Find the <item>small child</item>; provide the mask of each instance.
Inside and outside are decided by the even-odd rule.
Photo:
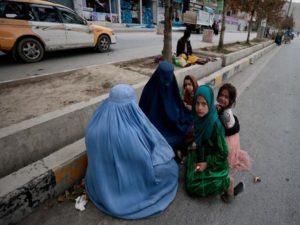
[[[192,107],[194,94],[198,87],[198,84],[195,77],[192,75],[186,75],[183,81],[182,96],[182,100],[184,105],[187,112],[191,115],[192,111]],[[191,146],[191,145],[193,141],[193,122],[190,131],[186,134],[185,141],[186,146]],[[177,154],[181,160],[182,164],[183,162],[183,156],[187,155],[185,150],[181,152],[177,152]]]
[[[192,111],[195,125],[194,132],[195,148],[190,150],[187,157],[186,184],[186,189],[188,193],[195,196],[204,197],[211,195],[217,195],[221,194],[221,197],[225,202],[229,202],[238,194],[243,191],[243,184],[241,181],[234,189],[234,179],[229,176],[229,171],[227,158],[228,156],[228,147],[225,138],[222,125],[219,119],[217,111],[214,104],[214,94],[212,88],[207,85],[201,85],[195,92],[195,98]]]
[[[239,132],[240,126],[237,117],[233,113],[232,108],[236,102],[236,95],[237,97],[236,88],[232,84],[228,83],[222,85],[218,92],[217,99],[218,105],[217,103],[217,108],[220,119],[223,125],[225,130],[225,134],[229,150],[228,160],[230,169],[230,173],[232,176],[235,175],[238,170],[248,170],[251,168],[252,160],[246,151],[240,149],[240,141]]]
[[[186,75],[183,82],[183,95],[182,97],[184,105],[187,111],[190,112],[192,111],[192,106],[194,94],[198,87],[198,84],[195,77],[191,75]]]

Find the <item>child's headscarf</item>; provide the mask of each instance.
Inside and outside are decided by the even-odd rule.
[[[198,85],[197,81],[195,77],[191,75],[187,75],[184,80],[185,82],[185,80],[189,80],[192,82],[194,93],[197,90],[198,86]],[[192,105],[193,101],[193,97],[188,94],[185,92],[183,92],[184,102],[185,102],[189,105]],[[184,89],[184,81],[183,83],[183,91]]]
[[[197,145],[201,145],[203,141],[209,139],[211,136],[215,122],[217,126],[222,129],[222,126],[218,117],[218,115],[214,102],[214,95],[213,91],[211,87],[207,85],[201,85],[196,91],[193,102],[193,109],[192,109],[194,120],[194,138]],[[196,102],[196,100],[198,96],[203,96],[205,99],[208,105],[208,113],[203,117],[199,117],[196,112],[195,108]]]

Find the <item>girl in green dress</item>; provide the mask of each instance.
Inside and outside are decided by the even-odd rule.
[[[202,197],[223,194],[222,199],[227,202],[231,200],[234,195],[233,180],[229,175],[229,168],[227,159],[228,155],[228,149],[222,125],[219,119],[214,102],[214,96],[212,88],[207,85],[202,85],[197,90],[194,97],[192,111],[194,119],[194,140],[196,144],[196,148],[193,149],[188,153],[187,160],[186,189],[189,194]],[[239,191],[244,187],[238,187]]]

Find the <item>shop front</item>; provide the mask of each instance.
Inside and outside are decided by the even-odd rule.
[[[97,21],[104,21],[116,23],[134,24],[138,24],[149,25],[156,24],[164,18],[164,0],[73,0],[75,10],[81,15],[88,20]],[[182,22],[183,0],[173,0],[172,3],[173,8],[172,15],[172,22]],[[70,0],[63,0],[66,1],[72,1]]]
[[[82,7],[83,15],[86,19],[96,21],[104,21],[116,23],[137,24],[153,24],[153,10],[156,5],[156,0],[82,0]]]
[[[104,21],[118,23],[119,21],[118,4],[118,0],[84,0],[82,9],[83,11],[83,15],[86,19],[96,21]]]
[[[173,0],[172,3],[172,21],[175,22],[182,22],[183,8],[183,0]],[[158,0],[158,13],[157,17],[160,22],[162,17],[164,20],[164,7],[165,5],[163,0]]]

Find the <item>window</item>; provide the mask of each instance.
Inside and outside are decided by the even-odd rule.
[[[84,20],[80,17],[74,13],[68,10],[63,8],[59,8],[60,13],[62,17],[63,23],[80,24],[84,25],[86,24],[85,20]]]
[[[0,18],[14,19],[25,20],[35,20],[34,16],[31,10],[28,10],[28,5],[22,3],[14,2],[0,2]]]
[[[57,11],[51,6],[37,5],[31,5],[31,8],[34,15],[36,16],[37,20],[37,21],[46,22],[60,23],[61,22],[58,15]]]

